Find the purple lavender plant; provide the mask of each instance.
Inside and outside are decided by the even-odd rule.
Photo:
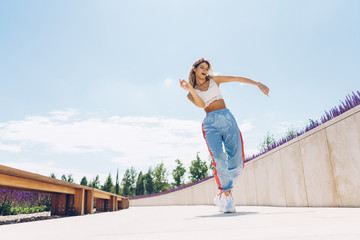
[[[277,147],[282,145],[287,142],[311,130],[332,119],[359,105],[360,105],[360,91],[355,92],[352,92],[352,95],[348,94],[345,99],[343,103],[343,101],[341,101],[340,105],[336,107],[336,106],[329,110],[330,111],[325,111],[324,115],[320,117],[320,121],[316,120],[311,120],[310,118],[309,124],[302,130],[298,131],[290,136],[287,136],[282,138],[274,143],[274,144],[264,151],[257,154],[251,155],[253,156],[246,157],[245,162],[251,161],[252,160],[257,157],[266,153]]]
[[[24,213],[30,213],[44,211],[50,210],[51,202],[50,194],[39,193],[19,191],[16,190],[0,189],[0,215],[6,215]]]

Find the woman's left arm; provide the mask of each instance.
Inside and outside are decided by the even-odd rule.
[[[260,82],[257,82],[252,80],[248,78],[243,77],[227,76],[213,76],[212,78],[219,86],[221,83],[232,82],[237,82],[254,85],[258,86],[261,91],[266,95],[269,96],[269,88],[265,85]]]

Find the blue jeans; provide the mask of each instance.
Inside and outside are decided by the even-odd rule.
[[[233,188],[234,180],[236,178],[240,175],[244,166],[244,156],[242,136],[235,119],[231,112],[227,109],[221,109],[207,114],[203,122],[202,129],[203,127],[203,134],[205,139],[211,156],[213,160],[214,172],[214,176],[219,189],[223,191],[227,191]],[[225,148],[225,152],[224,153],[223,144]]]

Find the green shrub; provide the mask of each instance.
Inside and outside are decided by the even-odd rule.
[[[7,201],[6,200],[4,201],[0,204],[0,215],[10,215],[11,213],[11,204]]]

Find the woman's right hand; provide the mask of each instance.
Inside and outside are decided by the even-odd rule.
[[[189,84],[190,83],[184,80],[179,79],[180,85],[183,89],[190,92],[192,89],[193,91],[193,87]]]
[[[189,91],[188,95],[187,95],[189,100],[194,104],[199,107],[202,108],[204,108],[205,104],[203,101],[197,94],[194,90],[194,89],[190,83],[184,80],[179,79],[180,85],[184,90]]]

